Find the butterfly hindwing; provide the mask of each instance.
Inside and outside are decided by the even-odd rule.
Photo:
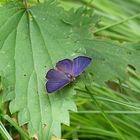
[[[68,78],[65,74],[65,73],[62,72],[58,70],[52,69],[50,70],[49,70],[46,76],[47,80],[48,80],[46,84],[46,89],[48,93],[54,92],[55,91],[63,87],[69,83],[70,82]]]

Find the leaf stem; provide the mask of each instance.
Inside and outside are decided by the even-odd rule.
[[[23,0],[23,4],[27,10],[28,7],[27,0]]]

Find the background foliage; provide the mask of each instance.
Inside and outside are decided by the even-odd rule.
[[[138,8],[140,4],[138,0],[133,1],[129,0],[124,1],[118,0],[108,1],[96,0],[92,1],[84,0],[42,1],[28,1],[26,6],[26,1],[6,1],[2,0],[0,10],[0,111],[1,113],[0,132],[2,139],[31,139],[31,138],[44,140],[53,138],[51,136],[61,137],[61,123],[66,124],[62,126],[62,138],[71,139],[97,139],[101,140],[106,139],[138,140],[140,132],[139,128],[140,126],[139,120],[140,106],[139,102],[140,86],[140,66],[139,61],[140,57],[139,46],[139,20],[140,14]],[[46,81],[44,77],[47,71],[51,68],[55,67],[55,63],[59,60],[66,58],[71,59],[79,55],[86,55],[92,57],[92,63],[86,70],[74,83],[59,91],[51,95],[47,94],[44,87]],[[78,108],[78,112],[70,112],[70,126],[65,126],[69,124],[69,110],[76,111],[76,104]]]

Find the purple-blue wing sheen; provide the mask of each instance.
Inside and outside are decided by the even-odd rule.
[[[71,74],[72,74],[73,61],[72,63],[72,61],[68,59],[63,59],[65,60],[59,61],[56,65],[57,69],[64,72],[64,73]]]
[[[48,80],[46,84],[46,89],[48,93],[51,93],[63,87],[69,83],[70,83],[70,81],[66,75],[64,75],[66,74],[58,70],[52,69],[50,70],[49,70],[46,76],[47,80]]]
[[[73,60],[73,76],[77,77],[75,76],[77,76],[84,71],[85,68],[90,64],[91,60],[91,58],[83,56],[80,56],[76,58]]]

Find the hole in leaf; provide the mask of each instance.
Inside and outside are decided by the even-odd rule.
[[[128,67],[135,71],[136,71],[136,69],[133,65],[129,64],[128,63]]]

